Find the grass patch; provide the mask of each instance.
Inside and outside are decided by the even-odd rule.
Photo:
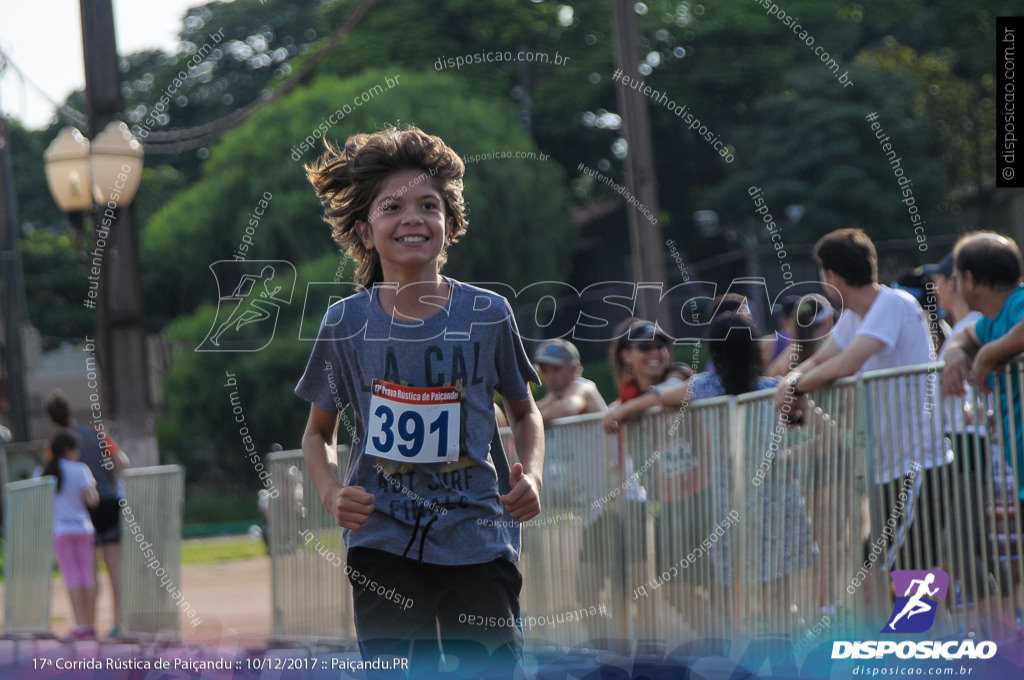
[[[260,523],[260,514],[257,505],[257,492],[253,491],[196,485],[187,486],[184,507],[184,524],[204,524],[237,522]]]
[[[267,552],[262,540],[255,539],[247,535],[201,539],[187,539],[182,542],[181,553],[181,564],[199,564],[248,559],[267,556]]]

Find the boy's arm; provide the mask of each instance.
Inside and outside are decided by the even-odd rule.
[[[360,486],[344,486],[338,479],[336,436],[339,414],[326,411],[311,402],[310,414],[302,440],[302,451],[310,477],[321,498],[323,505],[336,519],[339,525],[346,529],[359,530],[364,526],[374,508],[375,497]]]
[[[818,364],[805,374],[800,381],[799,389],[804,392],[813,392],[826,386],[838,379],[856,374],[867,361],[886,346],[882,340],[868,335],[857,335],[848,347]]]
[[[798,381],[797,388],[800,393],[809,393],[825,387],[837,379],[855,374],[869,358],[882,349],[886,345],[877,338],[867,335],[857,335],[848,347],[841,349],[831,336],[822,348],[786,376],[776,389],[775,402],[778,410],[782,410],[784,404],[791,403],[794,398],[793,380]]]
[[[538,515],[541,509],[539,495],[542,485],[542,472],[544,456],[543,420],[531,395],[519,401],[506,401],[508,416],[520,462],[515,463],[512,468],[510,477],[511,491],[500,498],[510,516],[521,522],[526,521]]]

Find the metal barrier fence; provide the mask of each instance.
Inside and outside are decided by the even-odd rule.
[[[54,560],[53,537],[55,478],[45,477],[8,483],[4,487],[5,492],[4,537],[5,541],[4,562],[4,631],[7,636],[27,637],[42,636],[49,634],[53,566]]]
[[[615,626],[623,622],[628,594],[623,565],[634,559],[617,548],[629,542],[623,534],[642,520],[639,516],[626,518],[631,524],[623,524],[623,514],[630,503],[617,503],[632,494],[619,485],[615,450],[601,428],[600,416],[590,415],[563,419],[559,428],[547,430],[543,496],[544,513],[522,526],[522,552],[519,566],[524,576],[521,603],[526,638],[549,645],[568,647],[593,638],[619,637],[620,632]]]
[[[671,646],[701,639],[741,639],[766,634],[788,636],[798,652],[814,643],[867,630],[877,633],[893,609],[892,569],[943,569],[951,580],[935,635],[962,635],[1015,623],[1024,606],[1017,586],[1024,581],[1021,528],[1017,520],[1022,416],[1001,417],[1024,389],[1024,363],[1005,368],[992,397],[942,398],[941,363],[874,372],[843,380],[811,396],[799,427],[781,421],[770,391],[699,401],[632,419],[615,438],[604,434],[599,414],[563,419],[547,426],[542,514],[522,527],[523,617],[527,643],[570,647],[590,642],[655,640]],[[352,640],[350,597],[343,573],[326,556],[345,562],[339,534],[305,475],[300,453],[272,454],[272,474],[296,487],[271,506],[270,537],[274,569],[275,635],[300,639]]]
[[[943,570],[950,576],[942,613],[932,628],[939,634],[954,635],[965,631],[1015,629],[1022,604],[1012,585],[1021,582],[1020,564],[1012,547],[1020,545],[1020,528],[1016,525],[1017,463],[1008,464],[1006,452],[1015,449],[1013,432],[1005,433],[997,411],[1013,397],[997,389],[993,399],[970,391],[965,399],[942,397],[941,364],[929,365],[873,372],[862,377],[862,389],[867,458],[869,465],[870,534],[864,548],[863,566],[871,565],[865,595],[872,618],[885,622],[891,610],[889,571],[900,570]],[[1020,365],[1002,370],[1008,380],[1019,380]],[[1011,430],[1020,426],[1019,413],[1016,422],[1010,421]]]
[[[350,588],[345,571],[345,550],[336,520],[324,509],[317,491],[307,473],[301,451],[283,451],[269,454],[266,459],[271,478],[280,485],[280,495],[268,502],[268,551],[271,558],[272,580],[273,634],[275,641],[333,645],[341,645],[355,641]],[[348,456],[347,447],[338,446],[339,469],[346,469]]]
[[[125,637],[159,635],[178,638],[179,614],[183,611],[193,617],[195,610],[181,593],[181,555],[182,517],[184,494],[184,470],[177,464],[124,470],[125,499],[122,505],[122,521],[121,626]]]

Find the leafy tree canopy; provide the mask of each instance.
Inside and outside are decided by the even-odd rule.
[[[473,96],[465,82],[445,74],[374,71],[345,81],[326,75],[268,107],[213,148],[201,181],[179,195],[149,221],[141,240],[148,319],[156,328],[212,299],[208,265],[218,259],[232,259],[247,237],[253,244],[241,254],[246,259],[284,259],[299,263],[334,250],[322,209],[304,174],[303,164],[323,151],[322,135],[339,142],[355,132],[377,130],[387,123],[414,124],[445,139],[463,157],[512,151],[537,152],[514,120],[514,113],[497,102]],[[468,164],[464,191],[470,208],[470,232],[451,252],[446,272],[466,281],[501,281],[517,286],[538,280],[559,279],[566,275],[566,259],[560,255],[568,241],[567,202],[563,174],[557,163],[536,159],[486,158]],[[345,114],[333,127],[325,122],[339,109]],[[261,217],[255,214],[261,200],[270,203]],[[369,92],[376,92],[365,103],[355,104]],[[299,148],[308,139],[309,149]]]

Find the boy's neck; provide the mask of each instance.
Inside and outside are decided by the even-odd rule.
[[[399,320],[426,320],[446,306],[451,294],[451,286],[440,274],[435,273],[433,277],[414,277],[409,280],[391,279],[385,273],[385,280],[377,289],[379,304],[386,313]]]

